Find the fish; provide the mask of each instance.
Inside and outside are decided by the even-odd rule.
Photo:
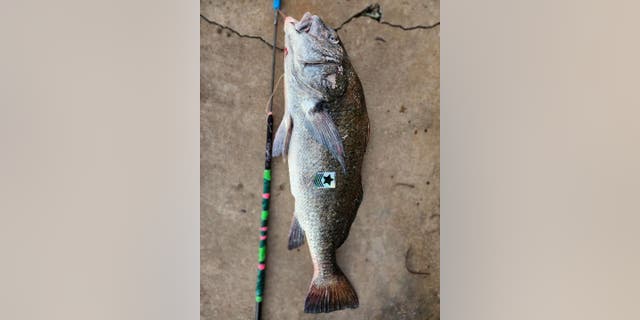
[[[368,115],[362,86],[340,38],[335,30],[327,26],[320,17],[306,12],[300,20],[287,16],[284,25],[285,40],[284,55],[284,82],[285,112],[274,139],[272,155],[276,157],[282,156],[288,164],[291,192],[294,199],[294,210],[288,241],[288,250],[302,246],[306,239],[313,264],[314,272],[304,304],[304,313],[326,313],[360,306],[356,290],[337,264],[336,251],[346,240],[363,198],[361,170],[370,132]]]

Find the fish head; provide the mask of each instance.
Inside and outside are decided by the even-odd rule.
[[[346,87],[347,80],[344,71],[347,60],[346,52],[336,31],[325,24],[320,17],[306,12],[299,21],[291,17],[286,17],[284,26],[285,38],[285,76],[290,75],[294,78],[295,82],[299,83],[304,90],[314,92],[321,95],[325,98],[341,94]]]

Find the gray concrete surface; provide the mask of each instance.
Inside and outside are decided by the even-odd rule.
[[[406,27],[423,26],[409,31],[365,17],[358,17],[343,26],[339,33],[363,84],[372,130],[363,170],[365,197],[346,243],[338,250],[338,261],[358,292],[361,306],[357,309],[318,315],[303,314],[303,304],[312,273],[312,266],[306,245],[297,250],[287,251],[287,236],[293,210],[293,200],[289,190],[287,165],[277,158],[273,166],[273,177],[264,319],[439,319],[439,190],[440,186],[439,171],[439,1],[379,1],[383,21]],[[265,128],[264,110],[268,100],[271,48],[260,39],[243,36],[258,36],[270,43],[273,31],[271,1],[212,1],[204,0],[201,5],[201,26],[201,319],[253,319]],[[298,19],[306,10],[319,15],[331,26],[339,25],[372,3],[364,1],[284,1],[283,10]],[[274,109],[277,126],[282,115],[283,97],[280,89],[275,96]],[[277,77],[282,73],[282,52],[277,52]],[[280,32],[278,46],[282,47]]]

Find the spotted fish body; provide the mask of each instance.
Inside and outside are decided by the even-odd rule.
[[[337,265],[335,252],[346,240],[362,199],[361,168],[367,144],[369,125],[362,86],[335,31],[325,25],[319,17],[306,13],[300,21],[288,17],[285,21],[285,114],[274,141],[274,156],[283,155],[288,159],[291,188],[295,201],[295,210],[289,240],[289,249],[300,247],[306,238],[314,267],[314,274],[305,303],[305,312],[313,313],[326,312],[357,307],[359,303],[355,290]]]

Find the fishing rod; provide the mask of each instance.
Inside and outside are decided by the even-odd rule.
[[[273,0],[274,20],[274,25],[271,73],[271,94],[269,100],[269,105],[267,115],[267,127],[265,153],[265,163],[263,177],[263,185],[260,236],[258,255],[258,263],[256,287],[256,298],[255,320],[261,320],[261,310],[264,292],[266,265],[267,235],[271,184],[272,137],[273,133],[273,117],[272,112],[275,75],[275,62],[277,34],[278,14],[281,4],[280,0]]]

